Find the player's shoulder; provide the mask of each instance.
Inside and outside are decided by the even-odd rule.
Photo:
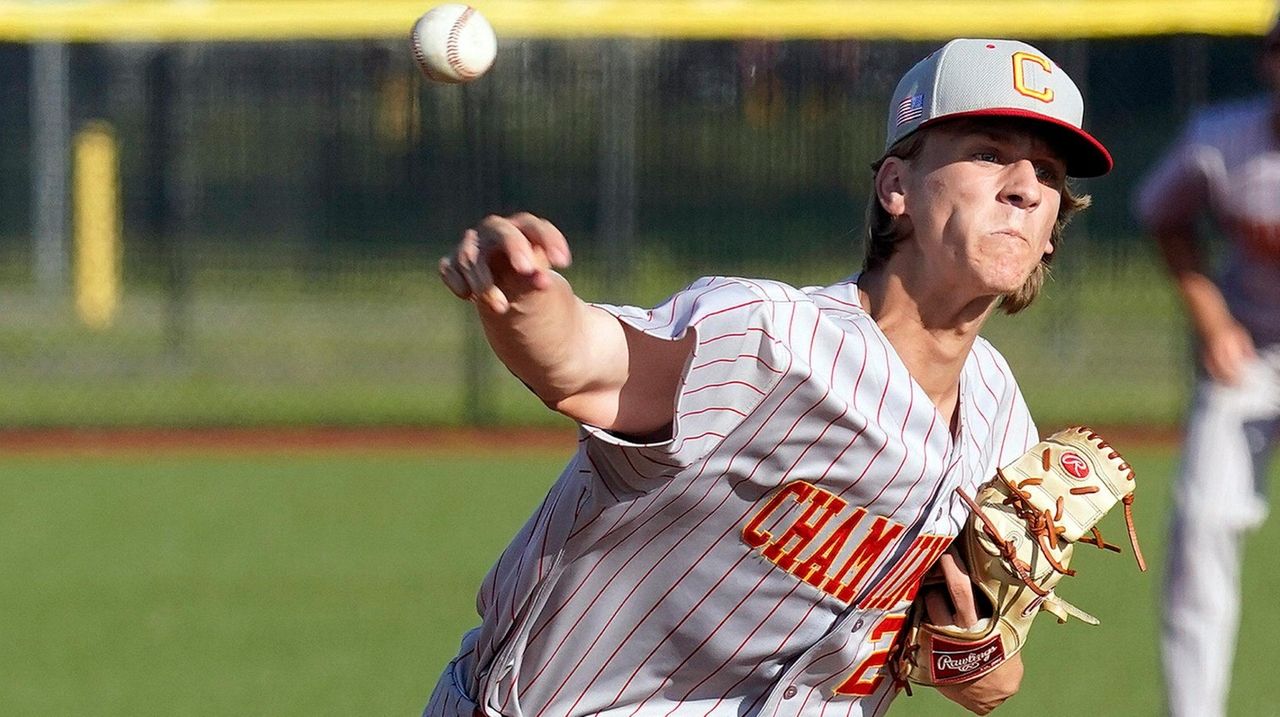
[[[791,309],[794,305],[807,300],[803,292],[781,281],[735,276],[706,276],[696,280],[651,312],[654,321],[668,320],[671,324],[697,326],[702,332],[735,331],[744,326],[767,327],[793,321],[799,312]]]
[[[1265,122],[1271,108],[1271,99],[1267,96],[1255,96],[1221,102],[1202,107],[1195,111],[1188,121],[1188,136],[1192,141],[1213,144],[1228,140],[1236,139],[1242,130],[1260,122]]]
[[[859,294],[857,281],[859,275],[856,274],[847,278],[832,284],[824,286],[809,286],[801,289],[814,303],[825,309],[851,310],[858,313],[865,313]]]
[[[800,289],[778,280],[733,276],[704,276],[690,285],[687,291],[715,293],[720,301],[739,299],[744,300],[754,300],[758,303],[788,303],[809,301],[807,295]]]

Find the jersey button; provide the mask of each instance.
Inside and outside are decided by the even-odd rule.
[[[859,630],[863,627],[864,623],[863,619],[860,618],[854,623],[853,628],[855,631]]]
[[[793,685],[786,688],[783,693],[783,699],[790,699],[794,697],[797,693],[797,688]]]

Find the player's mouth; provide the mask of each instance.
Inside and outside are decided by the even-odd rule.
[[[992,234],[1000,236],[1008,236],[1022,241],[1025,243],[1030,244],[1029,239],[1020,231],[1010,228],[997,230]]]

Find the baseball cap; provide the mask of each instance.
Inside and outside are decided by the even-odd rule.
[[[920,61],[903,76],[894,92],[888,115],[886,149],[916,131],[944,120],[970,117],[1012,117],[1041,121],[1062,148],[1068,176],[1091,177],[1107,174],[1113,166],[1112,157],[1103,144],[1082,128],[1084,105],[1080,90],[1061,68],[1035,47],[1019,41],[991,39],[954,39]]]

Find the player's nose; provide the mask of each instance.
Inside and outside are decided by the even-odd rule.
[[[1014,206],[1029,210],[1039,205],[1043,188],[1033,162],[1028,159],[1021,159],[1007,164],[1001,175],[1000,199]]]

